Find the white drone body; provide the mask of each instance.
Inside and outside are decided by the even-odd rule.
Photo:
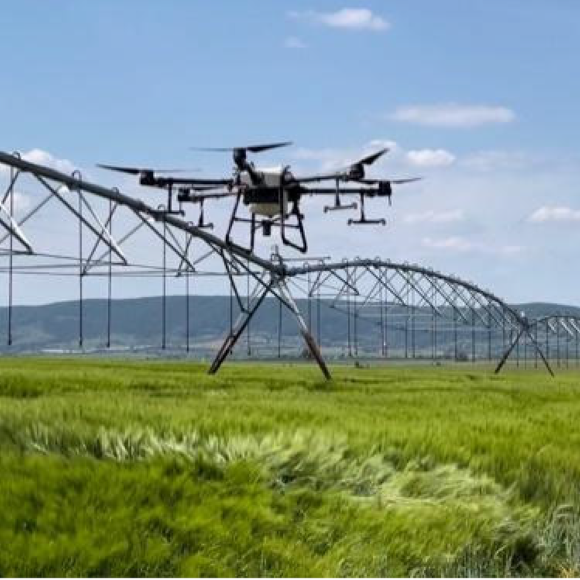
[[[265,189],[269,190],[271,197],[275,197],[275,201],[262,201],[249,204],[249,211],[253,214],[263,216],[269,218],[273,218],[280,215],[280,204],[278,200],[279,193],[284,171],[283,166],[277,166],[265,168],[256,168],[256,172],[260,175],[263,181],[262,184]],[[240,172],[240,181],[242,185],[250,188],[255,187],[252,182],[250,174],[246,171]],[[288,214],[288,191],[283,187],[283,201],[282,205],[284,214]],[[288,173],[287,171],[284,178],[288,179]]]

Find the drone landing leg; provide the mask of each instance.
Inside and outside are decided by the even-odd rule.
[[[250,251],[253,252],[255,244],[255,233],[257,228],[256,223],[256,217],[255,213],[252,212],[251,217],[251,221],[250,226],[251,230],[250,243]]]
[[[297,321],[300,331],[311,354],[318,364],[327,381],[331,379],[330,373],[323,358],[318,345],[309,330],[290,292],[284,279],[280,279],[277,284],[280,294],[284,298],[284,302],[287,307],[294,315]]]
[[[233,209],[231,214],[229,223],[225,238],[227,244],[233,243],[231,239],[231,234],[234,224],[241,197],[241,195],[238,191],[236,198]]]
[[[292,226],[286,226],[286,217],[284,213],[284,209],[282,202],[280,202],[280,227],[281,237],[283,244],[293,248],[302,253],[306,253],[308,248],[303,222],[303,217],[299,210],[298,203],[294,202],[293,207],[289,215],[295,215],[297,220],[297,224]],[[293,227],[299,230],[300,237],[300,244],[293,243],[286,235],[286,227]]]

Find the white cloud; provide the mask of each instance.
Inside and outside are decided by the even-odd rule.
[[[23,193],[15,190],[14,195],[14,207],[15,211],[19,211],[19,212],[27,210],[31,205],[31,201],[29,197]],[[9,201],[6,202],[6,207],[9,207]]]
[[[457,253],[462,253],[475,252],[495,256],[514,257],[522,253],[525,249],[523,246],[510,244],[506,245],[493,245],[477,242],[473,242],[461,236],[451,236],[444,238],[435,238],[425,237],[420,241],[423,247],[434,250],[439,250]]]
[[[350,151],[330,148],[315,149],[303,148],[298,148],[293,154],[294,158],[301,161],[316,162],[317,166],[317,171],[334,171],[348,166],[353,159]]]
[[[471,128],[488,124],[509,123],[515,119],[515,114],[511,109],[501,106],[479,105],[463,105],[455,103],[445,103],[444,104],[405,106],[398,109],[388,117],[396,121],[435,127],[460,128]]]
[[[482,151],[469,155],[461,160],[461,165],[471,170],[486,172],[487,171],[510,170],[520,170],[530,165],[533,161],[525,153],[518,151],[510,151],[492,150],[490,151]]]
[[[436,239],[428,237],[423,238],[421,242],[424,247],[432,249],[437,249],[464,252],[474,249],[474,244],[462,237],[456,236],[449,237]]]
[[[420,213],[408,214],[403,219],[404,222],[410,224],[423,224],[428,223],[432,224],[453,223],[459,222],[465,220],[464,212],[460,208],[455,210],[437,212],[432,210]]]
[[[366,148],[370,150],[371,152],[376,150],[385,148],[389,150],[389,154],[392,154],[398,151],[399,145],[395,141],[384,139],[373,139],[367,144]]]
[[[448,151],[443,149],[423,149],[421,150],[411,150],[406,154],[406,158],[409,164],[418,167],[441,167],[448,166],[454,163],[456,159],[456,157]]]
[[[314,23],[334,28],[353,30],[386,31],[391,25],[383,18],[375,14],[370,10],[366,8],[343,8],[335,12],[324,13],[324,12],[309,11],[299,12],[294,11],[287,13],[291,18],[304,19]]]
[[[307,44],[299,38],[295,36],[290,36],[285,39],[284,44],[285,48],[294,49],[302,49],[307,48]]]
[[[22,154],[23,159],[32,163],[47,166],[64,173],[71,173],[76,169],[72,162],[66,159],[61,159],[54,156],[50,153],[41,149],[35,148]]]
[[[525,250],[525,246],[515,245],[506,245],[499,248],[499,253],[504,255],[507,256],[514,256],[520,254]]]
[[[580,210],[575,210],[568,207],[560,206],[542,206],[531,214],[528,219],[529,222],[534,223],[559,222],[559,223],[566,222],[580,222]]]
[[[31,201],[29,196],[19,191],[15,190],[14,193],[14,211],[17,212],[25,211],[27,209],[31,206]],[[7,211],[9,211],[10,205],[10,201],[8,197],[4,205]]]

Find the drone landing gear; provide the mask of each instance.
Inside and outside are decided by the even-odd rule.
[[[211,223],[207,223],[205,222],[204,211],[204,200],[200,200],[200,212],[197,227],[201,229],[211,229],[211,231],[214,227],[214,224],[210,222]]]
[[[303,221],[304,217],[299,210],[298,201],[294,201],[290,212],[288,214],[285,210],[283,197],[280,196],[279,208],[280,212],[277,217],[258,220],[256,214],[252,213],[250,218],[243,218],[236,216],[242,196],[241,192],[236,195],[236,200],[234,205],[225,238],[227,244],[240,248],[249,253],[253,252],[255,245],[256,231],[262,228],[263,236],[268,237],[271,235],[273,227],[279,227],[283,244],[293,248],[302,253],[306,253],[308,248]],[[248,223],[250,227],[250,247],[246,248],[235,243],[232,239],[231,235],[235,223]],[[286,234],[289,229],[297,229],[300,237],[297,243],[291,240]],[[295,223],[288,223],[287,220],[293,216],[297,219]]]
[[[325,214],[330,211],[348,210],[352,209],[356,210],[357,206],[356,201],[350,204],[342,205],[340,198],[339,182],[337,179],[336,184],[336,191],[335,195],[334,206],[324,206],[323,210]]]
[[[167,204],[168,205],[164,206],[163,212],[165,215],[169,215],[184,216],[185,212],[182,208],[181,202],[179,202],[179,209],[175,210],[173,207],[173,193],[174,193],[172,184],[168,184],[166,190],[167,188]]]
[[[283,205],[281,200],[280,205],[280,223],[281,239],[284,244],[293,248],[302,253],[306,253],[308,248],[307,243],[306,236],[303,224],[303,214],[299,211],[298,201],[294,201],[291,212],[288,216],[285,215]],[[286,228],[297,229],[300,235],[300,239],[299,243],[295,243],[286,237]],[[286,218],[292,216],[296,216],[296,224],[286,224]]]
[[[378,219],[367,219],[365,215],[365,211],[364,200],[365,199],[364,194],[360,194],[360,215],[359,219],[355,220],[351,219],[348,220],[348,225],[379,225],[386,226],[386,220],[382,218]]]
[[[225,237],[225,242],[229,245],[241,249],[247,253],[252,253],[254,249],[255,231],[258,227],[255,223],[255,217],[252,213],[252,217],[250,220],[237,217],[237,213],[241,198],[242,198],[242,192],[238,191],[230,219]],[[232,240],[231,235],[234,225],[234,224],[239,222],[251,224],[250,231],[250,248],[247,248],[236,243]]]

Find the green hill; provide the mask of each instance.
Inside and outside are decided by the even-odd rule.
[[[7,346],[8,309],[0,308],[0,333],[5,333],[0,350],[14,352],[38,352],[48,350],[71,350],[79,348],[79,304],[76,300],[35,306],[14,306],[12,313],[12,346]],[[112,349],[157,351],[161,349],[163,322],[161,297],[114,299],[111,304],[111,345]],[[205,355],[213,352],[230,326],[230,298],[226,296],[191,296],[189,306],[189,344],[194,353]],[[279,304],[270,298],[265,300],[250,326],[250,344],[256,355],[270,356],[277,354],[279,332],[283,349],[287,353],[299,354],[302,345],[294,319],[283,308],[281,330],[279,331]],[[393,354],[414,350],[417,356],[427,356],[432,350],[431,324],[432,320],[429,311],[416,312],[414,323],[403,308],[389,304],[387,311],[387,346]],[[314,301],[298,300],[299,308],[324,347],[339,355],[347,350],[349,326],[343,304],[337,310],[329,300]],[[107,345],[107,301],[103,299],[90,299],[83,302],[83,346],[87,351],[105,349]],[[357,348],[361,353],[376,354],[380,351],[381,335],[378,312],[367,311],[355,321],[350,321],[351,349]],[[184,351],[187,341],[186,303],[184,296],[169,296],[166,300],[166,345],[169,350]],[[519,310],[524,310],[530,319],[556,313],[580,314],[580,308],[546,303],[531,303],[514,306]],[[439,322],[437,348],[440,355],[450,351],[454,338],[452,333]],[[459,326],[458,338],[461,350],[470,351],[471,330]],[[486,352],[487,337],[477,335],[477,353]],[[236,349],[241,356],[247,349],[247,335],[240,341],[246,347]],[[231,315],[235,318],[240,310],[234,300]],[[499,334],[493,333],[494,350],[498,349]],[[317,325],[318,309],[320,313],[320,330]],[[416,334],[411,338],[412,324]]]

